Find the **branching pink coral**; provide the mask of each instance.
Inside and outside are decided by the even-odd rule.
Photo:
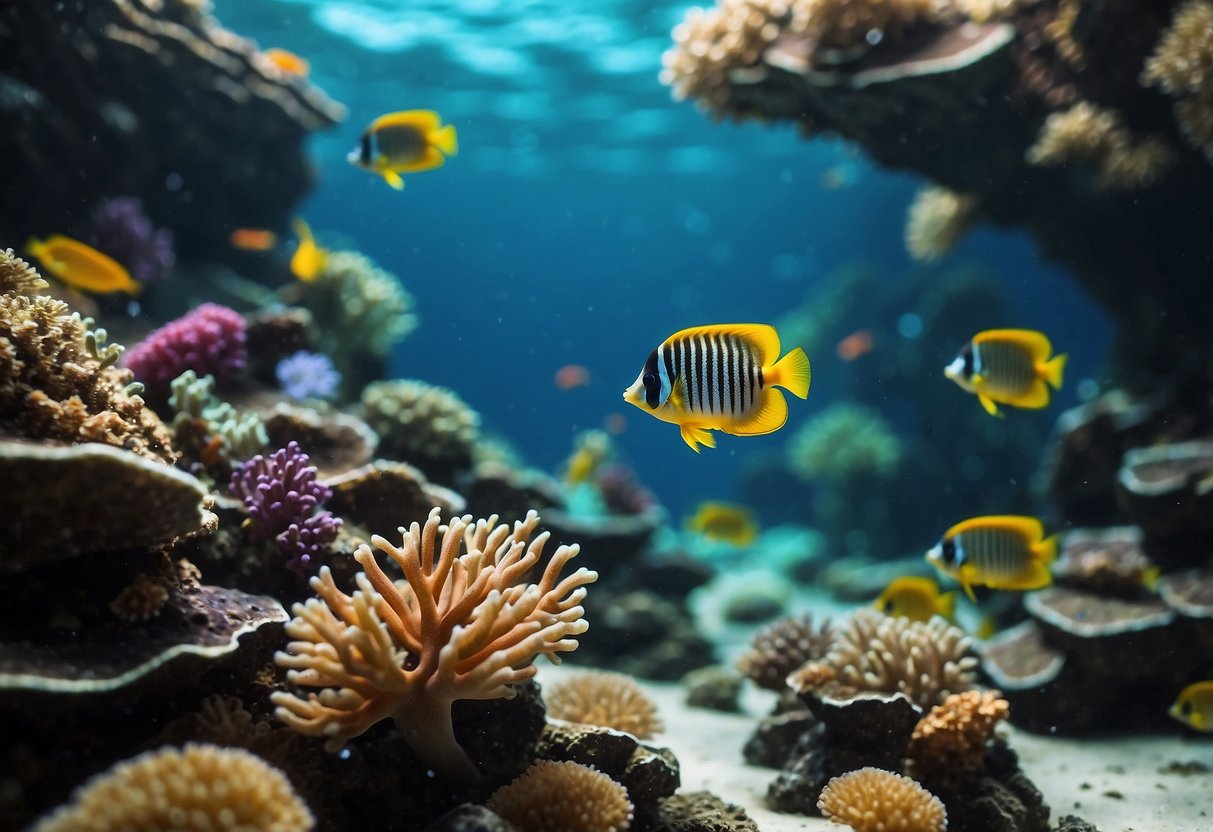
[[[406,578],[394,583],[378,564],[369,546],[360,546],[354,556],[365,571],[356,576],[358,588],[351,596],[338,589],[327,566],[309,583],[319,597],[294,606],[286,632],[294,640],[275,657],[293,685],[324,689],[303,697],[282,691],[273,695],[277,718],[301,733],[329,738],[326,747],[333,751],[384,718],[391,718],[420,759],[446,777],[472,783],[481,775],[455,739],[450,706],[458,699],[513,698],[512,684],[534,676],[533,660],[542,653],[557,662],[558,653],[577,649],[576,637],[588,628],[580,604],[598,573],[582,568],[561,580],[560,573],[580,547],[560,546],[547,563],[537,584],[522,581],[540,561],[549,533],[530,539],[540,521],[534,510],[511,528],[494,517],[472,523],[470,515],[440,526],[439,508],[433,509],[423,527],[415,523],[404,534],[400,548],[377,535],[371,538],[374,546],[394,560]]]

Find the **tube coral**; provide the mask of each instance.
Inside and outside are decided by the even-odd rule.
[[[533,677],[533,661],[540,653],[557,662],[559,653],[576,649],[576,637],[588,628],[581,603],[598,573],[582,568],[561,580],[560,573],[580,548],[560,545],[547,562],[538,583],[522,583],[524,576],[541,561],[549,532],[532,538],[540,520],[533,510],[511,529],[493,517],[473,523],[470,516],[455,519],[443,527],[436,507],[423,526],[413,522],[398,547],[376,534],[371,543],[403,570],[405,581],[395,582],[381,569],[371,548],[362,544],[353,555],[365,571],[355,576],[358,588],[351,596],[338,589],[327,566],[309,583],[319,597],[294,606],[286,632],[293,640],[275,657],[293,685],[324,690],[304,696],[282,692],[273,695],[277,718],[301,733],[329,738],[326,747],[333,751],[383,719],[391,717],[417,756],[443,776],[466,782],[480,780],[480,773],[454,737],[451,706],[458,699],[513,698],[512,684]]]
[[[220,385],[230,382],[244,371],[247,359],[246,344],[246,327],[243,317],[232,309],[213,303],[205,303],[184,316],[150,333],[140,342],[126,352],[123,364],[142,382],[157,394],[167,394],[170,383],[187,370],[193,370],[199,375],[213,375]]]
[[[487,803],[489,809],[526,832],[625,832],[630,826],[633,816],[633,806],[624,787],[593,767],[573,762],[538,760],[517,779],[494,793]]]
[[[818,807],[825,817],[836,823],[849,825],[856,832],[943,832],[947,827],[945,808],[940,800],[910,778],[877,768],[865,767],[834,778],[824,788],[818,801]]]

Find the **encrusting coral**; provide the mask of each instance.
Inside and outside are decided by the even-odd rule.
[[[907,251],[915,260],[927,262],[939,259],[948,253],[968,230],[972,222],[977,206],[976,199],[939,186],[930,186],[919,189],[908,211],[905,232],[905,242]]]
[[[1213,3],[1208,0],[1189,0],[1176,12],[1171,25],[1164,33],[1146,64],[1140,80],[1146,85],[1156,85],[1177,99],[1174,109],[1177,122],[1184,134],[1193,145],[1201,149],[1209,159],[1213,161]]]
[[[819,661],[824,658],[829,649],[833,636],[833,631],[828,620],[823,621],[818,628],[814,628],[811,614],[780,618],[757,633],[748,648],[737,661],[737,669],[761,687],[778,692],[785,690],[787,676],[805,663]]]
[[[834,778],[823,789],[817,804],[824,816],[836,823],[849,825],[855,832],[943,832],[947,827],[946,811],[940,800],[910,778],[877,768],[865,767]]]
[[[931,782],[952,781],[974,775],[983,769],[987,745],[998,723],[1007,718],[1010,707],[997,691],[978,691],[974,690],[950,695],[941,703],[935,706],[920,720],[913,733],[907,751],[912,773]]]
[[[573,762],[538,760],[517,779],[494,793],[486,804],[493,812],[527,832],[625,832],[630,826],[633,816],[633,806],[624,787],[593,767]]]
[[[447,388],[411,380],[396,380],[369,384],[362,393],[362,417],[380,437],[378,449],[381,456],[414,464],[432,478],[441,481],[448,478],[453,471],[468,467],[471,463],[474,447],[479,435],[480,417],[455,393]]]
[[[608,672],[581,672],[554,684],[544,695],[548,715],[558,719],[626,731],[641,739],[648,739],[664,729],[655,705],[634,680],[625,674]]]
[[[227,749],[208,744],[190,743],[181,748],[165,747],[121,763],[78,788],[71,801],[35,826],[33,832],[157,832],[170,829],[180,832],[214,832],[219,829],[243,832],[302,832],[314,828],[314,818],[282,772],[254,755],[240,749]]]
[[[1141,138],[1133,135],[1117,112],[1083,101],[1064,111],[1051,114],[1042,127],[1035,143],[1026,152],[1026,158],[1032,165],[1055,166],[1085,161],[1095,167],[1095,187],[1134,189],[1149,185],[1165,172],[1174,160],[1173,151],[1163,139],[1155,136]]]
[[[391,718],[419,758],[447,778],[474,783],[482,776],[454,737],[451,706],[458,699],[513,698],[511,685],[534,676],[533,660],[541,653],[558,662],[558,653],[577,649],[576,637],[588,628],[581,603],[598,574],[583,567],[561,580],[562,569],[579,552],[579,546],[560,546],[547,562],[538,583],[523,582],[527,573],[541,561],[549,533],[533,536],[540,520],[534,511],[513,526],[464,516],[443,526],[435,508],[423,526],[413,522],[399,547],[376,535],[371,543],[400,567],[406,580],[394,583],[378,564],[371,548],[363,544],[353,555],[365,571],[356,576],[358,589],[350,596],[339,590],[327,566],[309,583],[319,597],[293,607],[294,618],[285,628],[292,641],[275,658],[294,686],[324,689],[318,694],[274,693],[277,717],[300,733],[329,738],[326,747],[334,751],[384,718]]]

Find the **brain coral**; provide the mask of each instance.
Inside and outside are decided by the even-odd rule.
[[[9,250],[0,252],[0,431],[19,437],[72,443],[99,442],[132,451],[149,458],[170,463],[176,459],[167,429],[134,391],[131,372],[111,366],[115,348],[99,350],[100,331],[91,333],[85,320],[70,314],[65,303],[39,293],[48,285],[30,266]]]
[[[620,673],[602,672],[582,672],[556,683],[543,696],[549,715],[558,719],[626,731],[641,739],[648,739],[663,729],[653,702],[631,677]]]
[[[169,746],[128,760],[97,776],[77,790],[70,802],[34,827],[34,832],[158,832],[171,829],[177,832],[302,832],[314,828],[314,818],[282,772],[246,751],[192,743],[180,749]]]
[[[415,464],[432,478],[441,480],[471,465],[474,447],[479,435],[480,417],[456,394],[447,388],[411,380],[395,380],[367,385],[362,396],[362,417],[380,437],[378,449],[381,456]]]
[[[573,762],[558,762],[538,760],[516,780],[498,790],[486,804],[493,812],[527,832],[624,832],[631,824],[634,810],[625,788],[594,768]]]
[[[818,807],[824,816],[836,823],[849,825],[856,832],[943,832],[947,827],[945,808],[940,800],[910,778],[877,768],[865,767],[834,778],[824,788],[818,801]]]

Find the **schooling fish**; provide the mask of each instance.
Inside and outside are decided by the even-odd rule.
[[[68,286],[85,291],[101,294],[121,292],[137,296],[141,291],[143,286],[132,278],[126,268],[113,259],[92,247],[72,238],[56,234],[42,240],[31,237],[25,246],[28,253],[39,261],[46,271]]]
[[[926,622],[937,614],[949,621],[954,621],[955,605],[955,592],[941,593],[938,584],[929,578],[907,576],[893,579],[874,603],[874,607],[889,616],[904,617],[915,621]]]
[[[708,501],[701,504],[694,515],[687,520],[686,528],[711,540],[722,541],[737,546],[747,546],[757,538],[758,526],[751,512],[745,507],[725,503]]]
[[[1000,329],[981,332],[962,348],[959,354],[943,373],[968,392],[975,393],[984,409],[991,415],[1000,416],[996,402],[1030,410],[1046,407],[1050,399],[1049,387],[1060,389],[1064,368],[1068,357],[1065,353],[1051,357],[1052,347],[1048,338],[1040,332],[1018,329]]]
[[[328,252],[317,245],[309,227],[303,219],[297,218],[292,221],[292,227],[299,240],[298,245],[290,261],[290,270],[298,279],[306,283],[314,280],[327,264]]]
[[[943,573],[960,582],[967,596],[975,601],[971,586],[984,585],[992,588],[1025,590],[1041,588],[1052,583],[1052,576],[1048,567],[1057,557],[1057,535],[1044,538],[1042,525],[1036,518],[1021,516],[985,516],[970,519],[949,528],[938,544],[927,553],[926,559]]]
[[[1213,679],[1192,684],[1183,689],[1168,712],[1172,717],[1198,731],[1205,732],[1213,732]]]
[[[440,115],[431,110],[412,110],[386,114],[374,120],[363,133],[359,143],[347,156],[347,161],[360,168],[380,176],[394,189],[403,190],[404,182],[400,174],[421,172],[441,167],[447,157],[458,153],[456,132],[453,125],[441,125]]]
[[[804,399],[810,386],[810,362],[799,346],[780,359],[780,339],[774,327],[763,324],[728,324],[696,327],[681,330],[665,340],[650,355],[637,379],[623,394],[625,400],[661,420],[679,425],[683,440],[697,453],[701,444],[714,448],[717,442],[709,431],[716,430],[739,436],[758,435],[777,431],[787,420],[787,404],[777,385]]]

